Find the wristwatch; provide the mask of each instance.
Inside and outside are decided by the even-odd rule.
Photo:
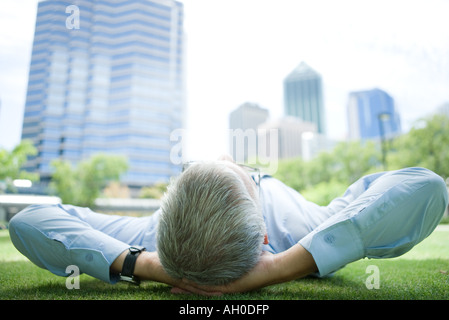
[[[125,258],[122,269],[122,271],[120,274],[120,280],[132,283],[136,285],[140,285],[140,279],[137,278],[139,277],[134,276],[134,271],[137,258],[140,254],[141,252],[145,251],[145,248],[140,246],[133,246],[129,248],[129,252]]]

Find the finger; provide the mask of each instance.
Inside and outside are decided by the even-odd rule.
[[[200,288],[193,286],[187,285],[182,288],[189,291],[189,292],[201,295],[210,296],[218,296],[222,295],[222,292],[204,290]]]
[[[182,280],[182,285],[183,287],[194,288],[194,290],[198,290],[206,292],[215,293],[222,293],[222,291],[223,287],[217,286],[208,285],[204,285],[198,284],[191,280],[184,278]]]
[[[188,291],[177,287],[173,287],[171,290],[171,293],[176,294],[190,294],[192,293]]]

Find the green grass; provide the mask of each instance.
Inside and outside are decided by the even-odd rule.
[[[329,278],[323,279],[308,278],[272,286],[250,293],[227,295],[223,296],[218,299],[263,300],[267,299],[274,300],[280,299],[285,300],[310,299],[317,300],[351,300],[355,299],[364,300],[402,300],[417,299],[434,300],[449,299],[449,226],[443,226],[408,253],[398,258],[385,260],[372,260],[366,259],[350,264]],[[59,300],[109,299],[132,300],[217,299],[193,295],[175,295],[170,293],[170,287],[163,284],[148,282],[143,283],[138,287],[124,283],[111,285],[86,275],[80,275],[80,289],[74,289],[70,290],[66,288],[66,278],[56,276],[45,270],[38,268],[30,262],[15,249],[11,243],[7,230],[0,230],[0,300],[15,299],[27,300],[32,299]],[[372,273],[365,273],[368,265],[376,265],[379,269],[380,288],[368,290],[364,282]]]

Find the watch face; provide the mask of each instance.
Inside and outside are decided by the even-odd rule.
[[[134,247],[130,247],[129,250],[131,254],[134,254],[140,252],[140,249]]]
[[[144,249],[146,248],[142,247],[133,246],[129,248],[129,250],[131,254],[140,253],[140,252],[146,250]]]

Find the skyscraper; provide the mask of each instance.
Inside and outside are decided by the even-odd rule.
[[[349,138],[354,140],[361,139],[359,140],[386,138],[390,138],[401,133],[401,127],[400,118],[395,108],[393,98],[383,90],[377,89],[363,91],[353,92],[349,93],[348,106],[348,114]]]
[[[316,137],[316,125],[313,123],[304,121],[296,117],[288,116],[279,119],[268,121],[260,125],[259,128],[266,130],[274,129],[278,132],[277,151],[276,153],[279,157],[279,159],[284,159],[296,157],[301,157],[305,158],[305,153],[309,153],[307,156],[307,161],[310,157],[310,148],[307,136],[311,139],[315,135]]]
[[[231,112],[229,117],[230,139],[230,153],[234,159],[240,162],[247,162],[250,158],[254,159],[257,155],[258,141],[258,126],[266,121],[269,116],[269,111],[254,103],[249,103],[247,102],[238,107],[237,109]]]
[[[175,129],[183,127],[184,109],[183,4],[173,0],[75,0],[71,1],[49,0],[39,3],[30,69],[22,135],[22,139],[31,139],[38,149],[38,155],[27,162],[26,170],[40,173],[42,179],[48,179],[51,174],[50,162],[57,157],[75,163],[96,153],[101,152],[127,156],[130,169],[123,178],[122,182],[136,187],[166,180],[180,169],[170,159],[170,133]]]
[[[285,115],[297,117],[305,121],[315,123],[319,134],[325,134],[325,118],[323,101],[322,84],[321,76],[304,62],[302,62],[284,79],[284,105]]]

